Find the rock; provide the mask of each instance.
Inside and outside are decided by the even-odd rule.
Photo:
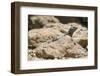
[[[52,28],[45,28],[41,29],[34,29],[29,31],[28,36],[29,48],[32,48],[30,49],[34,48],[33,49],[35,48],[45,42],[49,42],[54,41],[59,38],[63,36],[64,34],[57,30]]]
[[[50,23],[48,24],[47,24],[43,27],[46,28],[53,28],[65,34],[68,34],[68,32],[71,27],[72,26],[65,25],[67,24],[57,23]]]
[[[30,30],[34,28],[41,28],[47,24],[50,23],[59,23],[59,20],[53,16],[30,16],[29,19],[30,20],[29,29]]]
[[[31,60],[36,57],[35,51],[32,51],[30,48],[28,51],[28,60]]]
[[[82,27],[82,25],[78,23],[73,22],[71,23],[67,23],[67,26],[71,26],[73,28],[74,27],[78,28]]]
[[[58,58],[56,59],[61,59],[65,57],[66,58],[78,58],[87,56],[87,53],[85,49],[81,47],[78,43],[74,42],[70,36],[67,35],[63,37],[57,40],[58,41],[50,42],[51,43],[47,44],[46,43],[41,45],[32,51],[35,51],[36,52],[36,56],[39,58],[49,59],[53,59]]]
[[[59,30],[61,32],[70,36],[72,36],[75,31],[79,28],[82,28],[82,25],[77,23],[73,23],[75,22],[66,24],[58,23],[50,23],[45,25],[44,28],[53,28]]]
[[[88,44],[88,33],[87,28],[83,27],[78,28],[75,32],[74,32],[72,36],[73,40],[77,42],[84,48],[86,48],[86,47]]]
[[[28,38],[29,46],[27,46],[31,49],[33,49],[40,45],[42,44],[40,43],[49,42],[50,42],[59,38],[65,35],[67,35],[72,36],[74,31],[77,29],[77,26],[79,26],[78,23],[76,27],[75,24],[74,22],[72,26],[71,24],[66,25],[68,24],[56,23],[48,23],[50,24],[46,24],[43,28],[39,29],[34,29],[30,30],[28,34]]]
[[[28,60],[33,60],[50,59],[58,59],[75,58],[80,58],[85,57],[89,54],[86,53],[88,53],[88,49],[86,48],[88,45],[88,33],[87,28],[80,24],[79,21],[77,24],[75,21],[69,22],[71,23],[67,22],[67,24],[60,23],[61,19],[60,21],[56,18],[58,17],[50,16],[30,16],[29,18],[29,22],[28,27],[29,25],[28,38]]]

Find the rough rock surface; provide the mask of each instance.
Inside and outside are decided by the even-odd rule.
[[[50,23],[46,25],[45,24],[44,28],[53,28],[60,31],[61,32],[65,34],[68,34],[68,32],[71,27],[72,26],[67,26],[67,24],[57,23]]]
[[[34,48],[40,45],[45,42],[49,42],[54,41],[59,38],[63,36],[64,34],[57,30],[53,28],[45,28],[41,29],[34,29],[29,31],[28,36],[29,47],[33,47]]]
[[[83,57],[87,55],[86,50],[79,45],[78,43],[74,42],[70,36],[67,35],[59,39],[58,40],[47,44],[43,44],[41,45],[37,48],[32,51],[34,51],[32,55],[36,55],[38,58],[51,59],[58,58],[56,59],[69,58],[67,57],[76,58]]]
[[[61,23],[56,17],[52,16],[31,16],[30,19],[32,23],[30,25],[29,23],[28,39],[28,60],[36,60],[53,59],[59,59],[76,58],[80,58],[87,57],[88,53],[88,47],[87,49],[88,43],[88,31],[87,27],[83,27],[82,24],[81,24],[74,22],[69,23],[65,24]]]
[[[78,28],[75,32],[74,32],[72,37],[74,41],[78,42],[83,48],[87,48],[86,47],[88,44],[88,33],[87,28],[83,27]]]
[[[79,28],[83,28],[80,24],[76,23],[73,22],[73,23],[64,24],[60,23],[50,23],[44,26],[44,28],[52,28],[56,29],[65,34],[67,34],[71,36],[72,36],[75,31]]]
[[[29,24],[29,30],[33,29],[34,28],[41,28],[47,24],[50,23],[59,23],[59,20],[53,16],[31,16],[29,20],[30,20],[31,24]]]

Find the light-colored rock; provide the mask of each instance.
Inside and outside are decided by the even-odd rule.
[[[29,18],[31,22],[31,24],[29,26],[29,30],[35,28],[41,28],[47,24],[50,23],[59,23],[59,20],[53,16],[30,16],[30,18]]]
[[[82,47],[86,48],[86,47],[88,44],[88,33],[87,28],[83,27],[78,28],[75,32],[74,32],[72,36],[73,40],[79,43]]]
[[[50,59],[59,58],[57,59],[62,59],[63,57],[68,58],[78,58],[87,56],[87,53],[85,49],[80,46],[80,45],[73,41],[71,37],[67,35],[61,38],[56,41],[52,42],[48,44],[43,44],[38,47],[32,51],[35,51],[36,52],[36,56],[39,58]]]
[[[30,47],[34,47],[34,48],[45,42],[49,42],[54,41],[59,38],[63,36],[64,34],[57,30],[52,28],[44,28],[42,29],[34,29],[29,31],[28,35],[28,39],[29,45]]]
[[[67,23],[67,27],[68,26],[79,28],[83,26],[82,25],[78,23],[73,22],[71,23]]]
[[[71,27],[71,26],[66,25],[68,24],[56,23],[50,23],[48,24],[47,24],[43,27],[46,28],[52,28],[56,29],[61,32],[65,34],[68,34],[68,32]]]
[[[73,23],[75,22],[66,24],[58,23],[50,23],[45,25],[44,28],[52,28],[56,29],[65,34],[72,36],[73,34],[76,30],[76,29],[81,28],[82,28],[82,25],[77,23]]]
[[[28,54],[28,58],[29,60],[33,60],[50,59],[58,59],[75,58],[79,58],[86,57],[88,52],[88,49],[86,48],[88,40],[88,33],[87,28],[82,26],[81,24],[73,22],[65,24],[60,23],[60,22],[56,17],[52,16],[30,16],[30,18],[29,18],[32,23],[29,25],[28,38],[28,47],[29,49]]]

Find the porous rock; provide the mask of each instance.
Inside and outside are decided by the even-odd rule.
[[[30,48],[33,47],[34,48],[45,42],[50,42],[54,41],[59,38],[63,36],[64,34],[57,30],[52,28],[45,28],[41,29],[34,29],[29,31],[28,36],[28,40],[29,44],[28,44]]]
[[[79,45],[78,43],[74,42],[70,36],[67,35],[61,38],[56,41],[52,42],[48,44],[43,44],[38,47],[32,51],[35,51],[35,53],[38,58],[50,59],[59,58],[57,59],[62,59],[63,57],[68,58],[76,58],[85,57],[87,54],[86,50]]]

